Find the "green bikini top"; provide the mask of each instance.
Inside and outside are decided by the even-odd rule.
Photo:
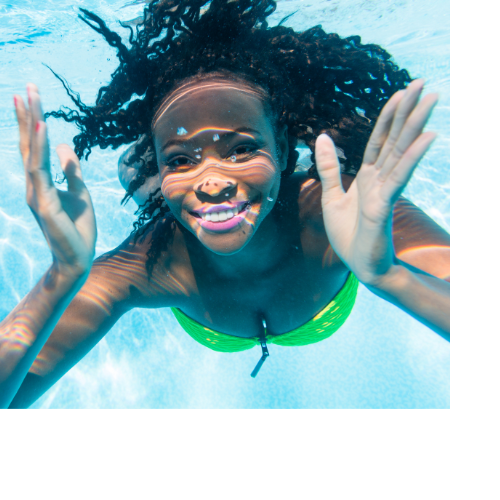
[[[287,333],[276,335],[268,334],[264,325],[264,337],[243,338],[218,332],[202,325],[189,317],[178,308],[172,308],[172,312],[183,329],[196,341],[213,350],[221,352],[236,352],[246,350],[258,345],[262,346],[263,356],[252,373],[254,378],[268,355],[266,342],[284,346],[302,346],[321,341],[329,337],[339,329],[346,320],[354,306],[358,285],[358,281],[353,273],[349,273],[346,283],[329,304],[313,318],[303,325]]]

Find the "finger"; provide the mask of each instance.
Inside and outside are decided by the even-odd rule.
[[[62,168],[68,183],[68,191],[75,192],[73,193],[87,192],[87,190],[83,180],[80,163],[78,157],[70,146],[66,144],[61,144],[57,146],[56,151]]]
[[[317,170],[322,184],[323,196],[341,197],[345,192],[342,185],[341,178],[341,171],[334,144],[330,137],[325,134],[320,134],[316,141],[315,148],[315,158]]]
[[[387,139],[384,144],[375,165],[377,168],[381,168],[394,146],[408,117],[412,112],[417,104],[424,85],[424,79],[418,79],[413,81],[412,81],[405,91],[403,96],[397,108]]]
[[[399,91],[394,94],[384,106],[372,132],[364,153],[363,164],[373,164],[375,163],[386,140],[397,108],[400,101],[404,95],[404,91]]]
[[[28,82],[27,87],[29,110],[31,116],[31,128],[34,129],[38,121],[45,121],[41,104],[40,94],[36,85]]]
[[[392,171],[384,183],[381,188],[380,195],[387,203],[394,204],[408,183],[418,163],[427,151],[437,136],[434,132],[425,132],[419,136],[407,150],[397,165]]]
[[[30,95],[35,94],[39,97],[40,97],[40,92],[37,86],[33,83],[27,83],[26,90],[27,88],[28,97],[29,99]]]
[[[47,128],[45,122],[38,121],[35,127],[35,130],[30,149],[30,160],[28,166],[28,171],[33,187],[35,197],[39,199],[46,196],[57,197],[57,191],[54,185],[50,171],[50,165],[48,159]]]
[[[18,122],[20,138],[19,145],[24,164],[25,163],[29,154],[29,132],[28,113],[25,106],[22,98],[18,95],[14,95],[14,102],[17,122]]]
[[[34,189],[39,192],[44,189],[50,189],[54,187],[50,171],[49,145],[48,143],[47,128],[43,118],[43,113],[39,94],[37,88],[34,84],[28,84],[27,89],[31,118],[29,155],[27,168],[33,182]]]
[[[401,159],[407,150],[421,134],[423,129],[427,122],[438,100],[438,94],[427,94],[420,102],[408,118],[397,140],[385,161],[381,167],[378,175],[379,179],[384,180],[398,163]]]
[[[34,92],[30,88],[29,83],[27,87],[28,97],[28,104],[29,108],[28,113],[30,118],[29,129],[29,154],[27,163],[28,173],[30,173],[33,168],[38,168],[39,160],[39,156],[37,134],[38,120],[34,117],[33,106]]]
[[[13,95],[16,115],[19,128],[19,146],[23,162],[23,166],[25,171],[26,189],[26,200],[29,206],[33,208],[33,188],[31,178],[27,169],[29,153],[30,133],[29,113],[25,106],[24,102],[21,96],[17,95]]]

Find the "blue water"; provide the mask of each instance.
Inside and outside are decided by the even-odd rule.
[[[343,328],[327,341],[300,348],[270,347],[271,355],[255,380],[249,376],[259,356],[258,349],[232,354],[217,353],[200,346],[181,330],[168,309],[134,310],[125,315],[91,353],[34,404],[33,408],[449,408],[449,344],[414,319],[360,287],[356,306]],[[78,6],[94,11],[125,36],[117,21],[134,19],[142,13],[142,5],[124,0],[0,0],[0,154],[2,173],[0,195],[0,320],[4,318],[45,272],[51,261],[47,245],[25,202],[23,169],[17,146],[18,136],[12,102],[12,93],[23,93],[28,81],[38,84],[46,110],[72,105],[61,86],[41,62],[63,75],[88,103],[94,101],[98,88],[107,82],[117,63],[112,49],[76,17]],[[426,78],[428,91],[439,91],[441,98],[428,128],[440,135],[403,193],[448,231],[449,227],[449,2],[442,0],[280,0],[272,20],[276,25],[286,14],[299,10],[286,24],[300,31],[318,24],[343,36],[360,35],[364,43],[378,43],[390,51],[400,66],[407,68],[412,76]],[[114,151],[95,150],[83,167],[96,212],[99,233],[97,255],[117,246],[130,233],[135,205],[119,206],[124,192],[117,179],[117,161],[124,148]],[[54,149],[59,142],[71,143],[75,130],[71,125],[50,120],[49,128],[54,176],[60,171]]]

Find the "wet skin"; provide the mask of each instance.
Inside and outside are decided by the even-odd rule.
[[[285,128],[276,137],[260,99],[252,90],[239,86],[222,84],[217,87],[203,86],[198,90],[189,90],[170,105],[154,124],[153,133],[159,168],[162,192],[174,216],[210,251],[206,253],[222,267],[227,266],[228,259],[214,257],[216,255],[225,257],[241,252],[252,239],[258,229],[262,238],[270,242],[267,249],[253,245],[234,261],[248,267],[248,259],[258,251],[262,257],[268,258],[279,239],[273,218],[265,219],[275,204],[280,185],[281,171],[285,169],[288,150]],[[238,215],[223,224],[203,220],[202,214],[225,209],[238,209]]]
[[[259,97],[242,87],[224,85],[219,88],[203,88],[192,90],[174,101],[163,113],[154,126],[154,140],[159,167],[162,192],[173,214],[187,230],[182,232],[197,290],[197,294],[190,294],[189,301],[183,301],[182,308],[188,315],[221,331],[241,336],[254,336],[260,333],[263,318],[270,332],[284,333],[307,321],[332,298],[345,280],[347,272],[337,259],[334,273],[323,272],[322,260],[316,260],[316,266],[305,258],[300,232],[303,226],[297,216],[286,217],[283,210],[274,210],[280,186],[281,171],[285,169],[288,152],[286,129],[280,130],[277,135]],[[244,206],[252,203],[239,223],[228,229],[216,230],[221,223],[212,223],[208,229],[199,215],[213,208]],[[295,197],[295,205],[300,187],[290,184],[281,196]],[[316,288],[321,281],[324,294]],[[301,280],[297,277],[301,274],[309,277]]]
[[[231,88],[192,90],[172,103],[154,124],[154,141],[158,159],[162,193],[171,209],[167,219],[176,218],[179,222],[172,242],[162,254],[149,281],[145,268],[146,256],[153,231],[164,231],[167,224],[159,224],[148,232],[145,239],[134,243],[130,237],[109,256],[96,259],[86,283],[68,307],[32,367],[13,405],[29,405],[88,352],[125,312],[135,307],[178,307],[195,320],[218,331],[242,337],[253,337],[261,334],[263,318],[271,334],[285,333],[307,322],[333,298],[345,282],[348,270],[332,250],[325,231],[321,206],[321,184],[300,172],[281,180],[281,171],[286,167],[287,145],[286,128],[275,132],[271,120],[258,96],[245,87]],[[422,248],[425,254],[424,271],[442,278],[449,275],[449,235],[411,203],[401,199],[394,208],[393,239],[396,254],[411,256],[417,261]],[[220,205],[245,209],[243,214],[233,226],[204,224],[200,214]],[[354,178],[343,175],[342,181],[346,190]],[[181,127],[188,132],[182,135],[177,133]]]

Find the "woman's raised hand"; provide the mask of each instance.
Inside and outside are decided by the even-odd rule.
[[[57,153],[68,184],[68,191],[58,190],[53,182],[50,170],[49,148],[46,123],[44,121],[40,98],[37,87],[29,83],[27,87],[29,106],[27,110],[21,97],[15,94],[14,99],[20,135],[20,149],[25,169],[27,202],[33,213],[46,239],[53,256],[55,271],[70,279],[79,279],[90,271],[94,255],[97,232],[94,211],[89,193],[83,181],[79,160],[70,146],[62,144],[57,147]]]
[[[326,134],[320,135],[316,142],[315,155],[317,168],[322,184],[322,203],[324,223],[330,243],[334,250],[361,282],[377,287],[389,274],[396,261],[392,241],[392,212],[393,206],[407,184],[416,166],[435,138],[437,134],[422,131],[437,101],[437,94],[429,94],[419,100],[424,82],[420,79],[412,82],[406,90],[395,93],[384,107],[377,121],[365,151],[362,166],[347,192],[343,190],[340,167],[333,142]]]

